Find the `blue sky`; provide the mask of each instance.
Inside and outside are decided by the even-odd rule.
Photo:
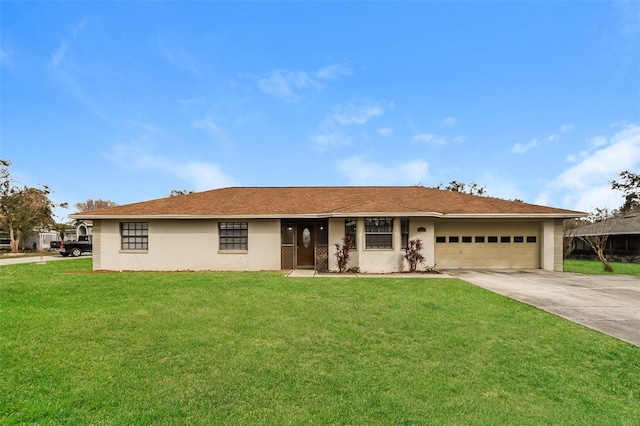
[[[227,186],[383,185],[436,185],[454,180],[485,185],[488,195],[587,211],[597,207],[619,207],[623,199],[608,184],[623,170],[640,171],[640,1],[582,2],[547,1],[523,2],[158,2],[33,2],[1,1],[0,6],[1,67],[0,158],[12,161],[11,174],[23,185],[49,184],[55,201],[73,204],[91,198],[107,199],[123,204],[168,196],[172,189],[204,190]],[[59,209],[60,217],[74,212]]]

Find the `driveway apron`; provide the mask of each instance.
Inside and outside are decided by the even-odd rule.
[[[574,322],[588,327],[630,343],[640,346],[640,278],[631,276],[617,275],[587,275],[536,270],[517,271],[483,270],[446,270],[447,273],[470,283],[516,300],[526,303]]]

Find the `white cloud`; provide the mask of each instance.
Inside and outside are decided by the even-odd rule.
[[[198,191],[222,187],[234,186],[238,185],[233,177],[228,176],[221,171],[219,165],[214,163],[195,161],[188,161],[178,165],[177,170],[171,172],[188,183]],[[175,168],[173,160],[170,167]],[[163,170],[168,171],[164,167]]]
[[[455,126],[458,122],[458,119],[454,117],[447,117],[443,119],[442,124],[443,126],[451,128]]]
[[[452,137],[447,135],[443,135],[426,133],[423,133],[415,135],[411,138],[411,142],[416,143],[422,143],[432,145],[443,145],[451,143],[463,143],[466,139],[465,135],[460,135]]]
[[[379,128],[377,131],[378,134],[382,136],[388,136],[394,133],[394,129],[390,128]]]
[[[55,52],[51,53],[51,64],[54,69],[58,69],[63,62],[68,48],[68,41],[63,41]]]
[[[52,67],[56,70],[62,65],[63,65],[69,48],[70,43],[75,40],[85,27],[89,19],[85,18],[75,23],[71,29],[71,36],[61,41],[60,45],[55,51],[50,54]]]
[[[422,133],[424,134],[419,134],[412,137],[411,140],[412,142],[432,144],[435,145],[442,145],[446,144],[448,140],[447,136],[441,135]]]
[[[610,181],[616,179],[621,171],[628,170],[637,170],[640,165],[640,127],[635,125],[629,125],[609,138],[598,137],[590,140],[590,149],[574,157],[579,162],[563,172],[554,179],[543,192],[542,196],[550,198],[552,194],[558,195],[562,200],[563,205],[583,211],[589,211],[596,207],[618,208],[623,202],[620,192],[612,190]]]
[[[319,151],[323,151],[328,148],[349,145],[352,143],[352,138],[343,132],[339,130],[333,130],[335,131],[330,131],[314,133],[309,136],[309,140],[313,143],[314,148]]]
[[[206,115],[206,116],[200,119],[194,120],[192,124],[196,128],[204,130],[212,134],[217,134],[220,130],[219,126],[215,123],[214,119],[210,115]]]
[[[571,131],[574,129],[574,125],[570,123],[565,124],[561,125],[559,131],[562,133],[566,133]]]
[[[110,161],[120,167],[135,173],[145,171],[158,171],[174,176],[186,182],[190,188],[191,187],[198,191],[210,189],[237,185],[236,180],[222,172],[218,164],[210,162],[171,158],[155,154],[139,146],[128,144],[117,144],[104,156]]]
[[[338,105],[334,106],[333,111],[330,118],[341,125],[353,125],[351,124],[361,125],[375,117],[382,115],[385,111],[385,109],[375,102],[367,102],[365,103],[351,103],[344,105]]]
[[[575,127],[571,124],[562,124],[557,133],[553,133],[546,137],[541,139],[537,138],[532,139],[529,143],[524,144],[522,143],[518,143],[514,144],[510,150],[510,152],[516,154],[520,154],[524,153],[537,146],[547,143],[553,142],[559,139],[560,135],[571,131]]]
[[[271,72],[268,76],[258,79],[257,83],[259,90],[265,94],[270,95],[288,102],[297,102],[302,98],[303,94],[309,91],[318,91],[324,89],[324,82],[330,80],[335,80],[342,76],[351,74],[351,69],[341,65],[330,65],[311,72],[299,70],[276,70]]]
[[[310,76],[307,72],[301,71],[272,71],[269,76],[258,80],[258,87],[263,93],[274,96],[289,102],[293,102],[299,100],[301,96],[300,91],[311,88],[319,90],[323,87],[321,83]]]
[[[344,75],[351,75],[352,73],[351,68],[342,65],[336,64],[334,65],[330,65],[316,70],[313,74],[317,79],[322,80],[333,80],[338,78]]]
[[[539,145],[540,143],[537,139],[533,139],[532,141],[527,144],[523,144],[517,143],[511,148],[511,152],[513,153],[517,153],[518,154],[523,153],[534,147]]]
[[[4,67],[10,70],[13,68],[13,61],[14,53],[12,49],[8,47],[3,43],[0,47],[0,67]]]
[[[178,68],[189,72],[198,77],[203,75],[197,62],[192,53],[191,53],[186,49],[178,44],[173,38],[169,38],[169,41],[159,38],[157,42],[160,51],[166,60]]]
[[[333,107],[331,112],[318,127],[317,131],[308,137],[311,142],[314,149],[321,151],[331,147],[342,146],[351,144],[353,140],[353,136],[346,134],[344,129],[350,126],[360,126],[365,124],[372,119],[385,113],[385,108],[376,102],[369,101],[367,102],[354,102],[342,105],[337,105]],[[379,134],[386,132],[391,133],[392,129],[388,129]],[[390,104],[389,108],[392,108],[392,104]]]
[[[358,156],[353,156],[337,163],[337,171],[348,179],[350,185],[410,185],[426,181],[430,178],[428,163],[420,159],[407,162],[397,163],[387,165],[366,160]]]

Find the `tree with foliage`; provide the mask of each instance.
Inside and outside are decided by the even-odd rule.
[[[621,181],[611,181],[612,189],[622,191],[626,202],[619,208],[619,212],[624,215],[636,210],[640,205],[640,174],[633,173],[628,171],[624,171],[619,174]]]
[[[339,271],[339,273],[343,273],[346,271],[348,263],[351,257],[351,251],[353,247],[353,242],[351,237],[344,237],[341,243],[335,243],[336,251],[335,255]]]
[[[65,238],[65,234],[67,227],[67,225],[63,223],[56,223],[53,227],[53,228],[57,233],[61,241],[63,241]]]
[[[46,185],[40,188],[24,187],[16,186],[9,173],[10,161],[0,159],[0,225],[9,235],[12,253],[18,252],[19,244],[23,237],[37,229],[48,229],[56,225],[53,219],[53,209],[57,206],[67,208],[66,203],[56,205],[48,198],[51,191]]]
[[[443,188],[443,183],[439,184],[436,188],[438,189],[442,189],[454,192],[459,192],[474,195],[482,196],[486,195],[486,188],[479,186],[479,184],[472,182],[469,184],[461,183],[463,182],[453,181],[449,182],[449,184]]]
[[[180,190],[172,189],[169,195],[170,197],[184,195],[195,193],[195,191],[193,190]]]
[[[415,272],[419,264],[423,264],[425,259],[421,252],[424,246],[422,240],[418,239],[409,240],[407,247],[405,249],[405,253],[404,257],[407,261],[409,265],[409,272]]]
[[[112,207],[117,206],[117,203],[109,200],[95,199],[95,200],[90,198],[83,202],[77,203],[74,205],[77,212],[83,212]]]

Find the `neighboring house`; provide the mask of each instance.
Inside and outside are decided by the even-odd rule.
[[[41,251],[49,249],[51,241],[55,241],[59,239],[58,233],[54,231],[40,231],[34,230],[33,233],[23,236],[19,244],[19,249],[23,249]],[[11,250],[11,241],[8,233],[0,230],[0,250],[4,250],[8,251]]]
[[[36,251],[42,251],[49,250],[51,241],[55,241],[59,240],[59,236],[58,232],[54,231],[39,231],[32,234],[27,235],[23,238],[24,242],[24,248]]]
[[[87,220],[77,220],[74,222],[75,230],[75,238],[72,239],[78,241],[83,240],[87,240],[87,236],[88,237],[92,236],[93,229],[93,225],[91,221]]]
[[[334,245],[347,236],[353,238],[355,245],[349,267],[359,267],[362,272],[386,273],[408,270],[403,258],[404,247],[409,239],[420,238],[424,243],[425,267],[450,268],[537,268],[562,271],[562,255],[563,219],[587,216],[580,212],[418,186],[405,187],[246,187],[226,188],[73,214],[72,218],[93,221],[93,268],[97,270],[225,270],[238,271],[308,269],[337,270]]]
[[[35,233],[24,236],[23,240],[24,244],[24,248],[39,251],[45,251],[50,249],[52,241],[60,241],[60,234],[56,231],[33,231]],[[66,225],[64,233],[64,241],[74,241],[87,240],[92,234],[92,225],[91,221],[76,220],[70,225]]]
[[[631,216],[613,218],[603,221],[594,223],[581,228],[575,233],[575,237],[584,236],[589,236],[608,235],[606,244],[605,255],[611,256],[630,257],[640,256],[640,215],[629,215]],[[574,238],[574,249],[571,255],[576,256],[586,255],[589,256],[594,255],[593,250],[583,241],[578,238]]]

